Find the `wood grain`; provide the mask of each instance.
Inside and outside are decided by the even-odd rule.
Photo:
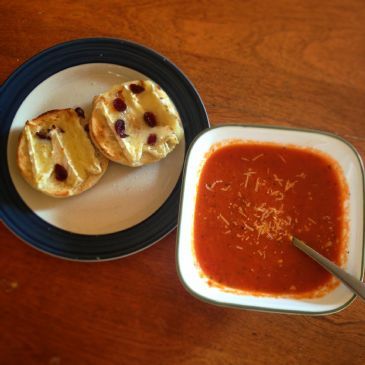
[[[280,0],[244,1],[103,1],[62,1],[52,2],[19,0],[15,2],[0,2],[0,82],[4,81],[13,70],[36,53],[59,42],[82,37],[104,36],[130,39],[155,49],[176,63],[192,81],[200,92],[212,123],[248,123],[307,127],[331,131],[349,140],[365,158],[365,4],[363,0],[301,1]],[[24,244],[0,224],[0,364],[11,364],[287,364],[365,364],[365,304],[357,300],[341,313],[323,317],[293,316],[234,310],[207,305],[190,296],[180,284],[175,271],[175,232],[147,250],[122,260],[93,264],[69,262],[49,257]]]

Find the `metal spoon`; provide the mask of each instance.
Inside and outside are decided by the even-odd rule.
[[[365,284],[348,273],[326,258],[310,247],[305,243],[293,236],[292,244],[301,250],[321,265],[332,274],[339,279],[350,289],[356,294],[364,300],[365,300]]]

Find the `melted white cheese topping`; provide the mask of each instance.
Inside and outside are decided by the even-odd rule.
[[[36,121],[29,121],[25,127],[25,134],[27,141],[28,151],[32,165],[33,173],[38,189],[46,188],[49,180],[54,178],[52,174],[53,173],[55,164],[60,164],[67,170],[68,174],[65,184],[74,187],[78,186],[85,181],[90,174],[98,174],[103,172],[99,161],[96,157],[94,148],[90,140],[86,134],[75,112],[67,113],[60,112],[47,114],[42,118],[42,122]],[[45,132],[50,139],[42,139],[37,136],[37,132]]]
[[[153,156],[157,159],[163,158],[179,143],[183,136],[183,131],[180,119],[175,107],[165,92],[156,84],[149,80],[144,81],[137,81],[115,86],[107,92],[100,95],[100,101],[98,106],[101,110],[106,119],[108,125],[128,161],[134,165],[138,165],[142,157],[142,154],[149,154]],[[125,120],[125,133],[129,136],[123,139],[118,135],[115,129],[115,122],[119,119]],[[144,120],[144,116],[145,112],[152,112],[156,118],[157,124],[155,127],[150,127]],[[116,110],[113,105],[113,101],[120,96],[127,106],[126,110],[122,112]],[[135,94],[130,90],[129,85],[133,83],[142,84],[145,90],[141,93]],[[155,145],[149,145],[147,141],[150,134],[156,134],[157,139]]]

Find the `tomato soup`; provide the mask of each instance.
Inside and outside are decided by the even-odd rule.
[[[331,279],[331,275],[319,265],[291,244],[291,237],[295,236],[302,240],[335,263],[340,264],[345,250],[347,238],[347,229],[345,204],[348,197],[348,190],[340,168],[336,162],[319,151],[284,145],[253,143],[232,143],[218,148],[210,153],[202,169],[199,182],[194,220],[194,247],[197,260],[204,274],[213,282],[228,287],[258,293],[299,295],[305,293],[313,293],[327,286]]]

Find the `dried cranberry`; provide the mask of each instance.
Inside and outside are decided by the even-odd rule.
[[[55,174],[55,178],[59,181],[63,181],[67,179],[68,174],[66,169],[61,165],[59,164],[55,164],[54,169]]]
[[[84,118],[85,118],[85,114],[83,109],[81,107],[77,107],[76,109],[75,107],[75,111],[79,117]]]
[[[87,124],[84,126],[84,130],[87,132],[89,132],[89,124]]]
[[[63,128],[59,127],[59,130],[61,133],[65,133],[65,130]]]
[[[41,130],[35,133],[38,138],[43,139],[51,140],[51,137],[43,130]]]
[[[117,98],[113,100],[113,105],[116,110],[120,112],[122,112],[126,110],[127,106],[124,101],[120,98]]]
[[[137,94],[141,93],[145,90],[143,86],[136,84],[130,84],[129,87],[131,91],[135,94]]]
[[[121,119],[118,119],[115,123],[115,130],[118,135],[122,138],[125,138],[129,136],[125,133],[125,121]]]
[[[148,136],[147,143],[150,145],[155,145],[155,144],[157,140],[157,135],[155,134],[151,134]]]
[[[145,112],[144,115],[144,121],[151,127],[155,127],[157,124],[155,115],[151,112]]]

